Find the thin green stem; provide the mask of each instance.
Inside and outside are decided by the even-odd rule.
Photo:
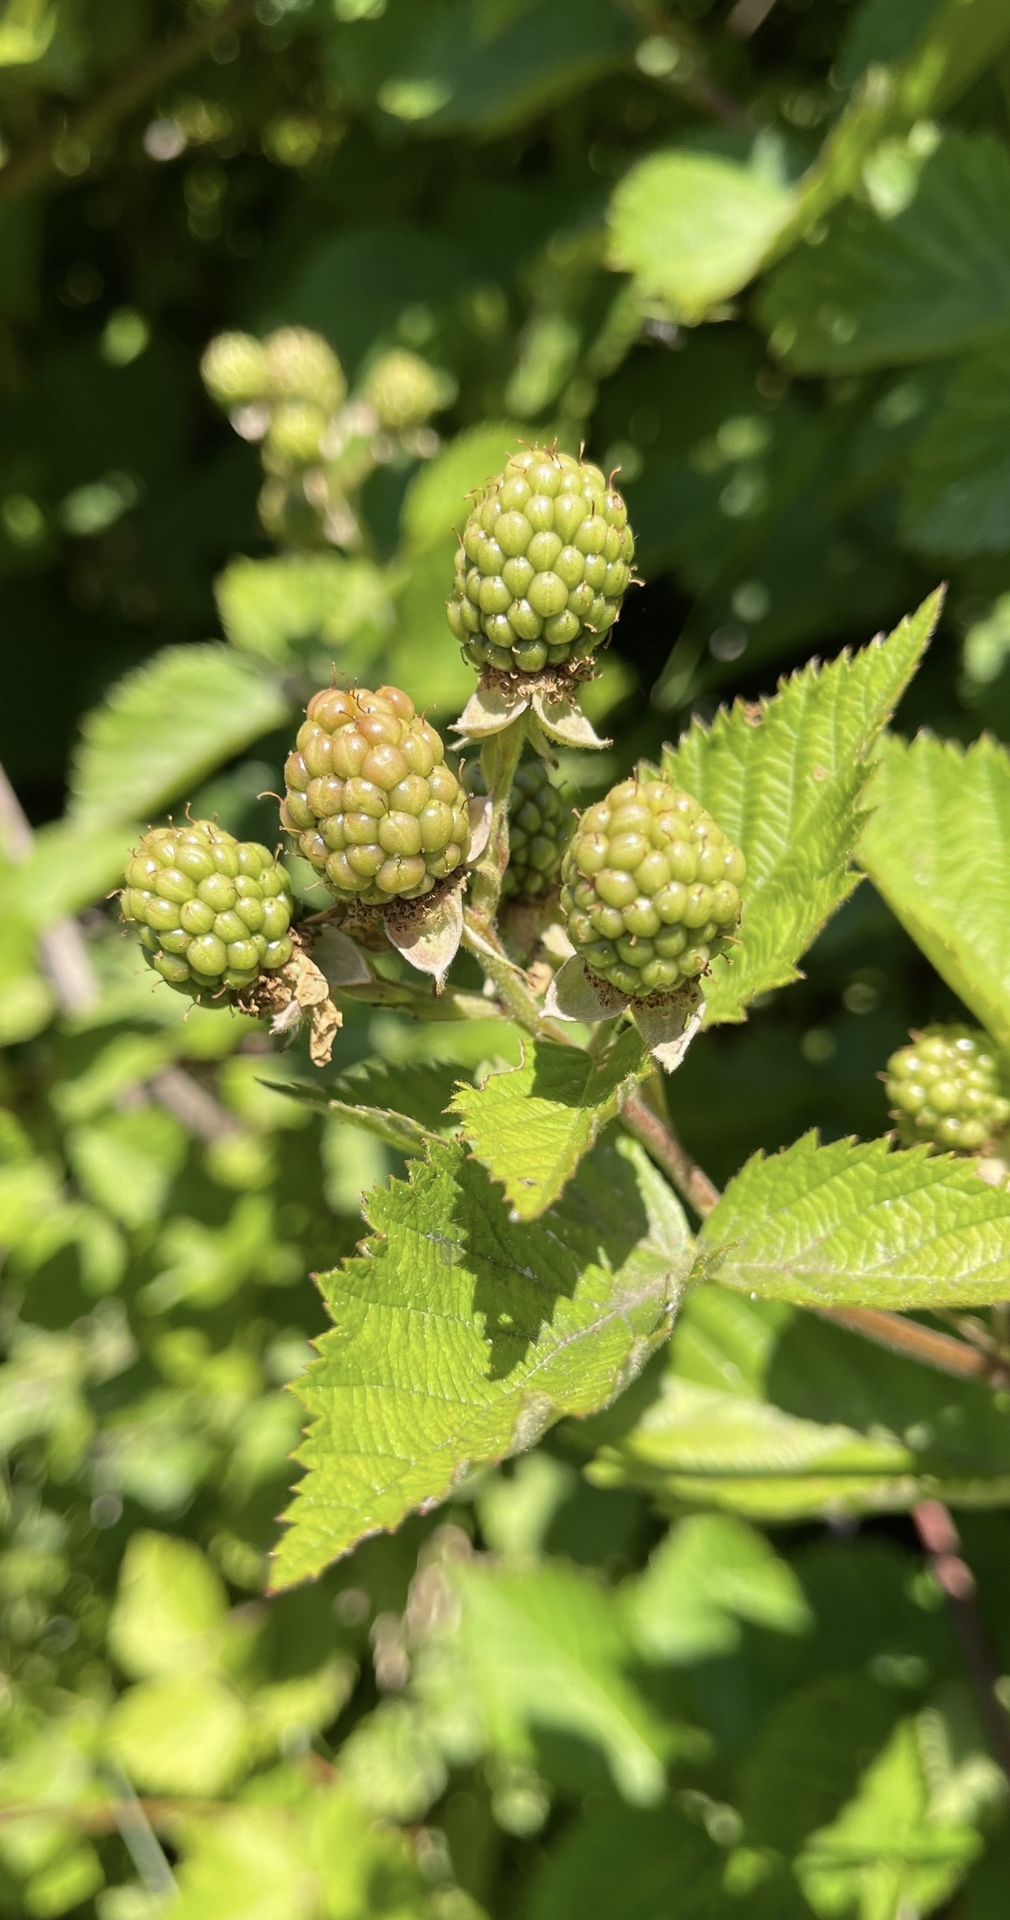
[[[463,945],[474,955],[508,1013],[518,1025],[537,1039],[547,1038],[566,1045],[573,1044],[571,1037],[555,1022],[545,1017],[540,1003],[521,972],[510,960],[494,934],[489,932],[467,911],[464,916]]]
[[[472,870],[469,885],[470,910],[478,924],[490,928],[496,920],[501,893],[502,880],[509,858],[509,801],[527,730],[525,713],[487,741],[482,750],[482,768],[491,804],[491,820],[487,846]]]
[[[500,1010],[491,999],[478,994],[449,988],[437,997],[430,989],[404,982],[376,978],[359,984],[339,986],[336,990],[340,997],[357,1003],[394,1009],[422,1021],[441,1022],[484,1020],[501,1018]]]

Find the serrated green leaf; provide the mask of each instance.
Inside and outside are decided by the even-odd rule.
[[[72,773],[74,799],[69,821],[93,827],[151,817],[262,735],[281,724],[292,709],[277,681],[226,647],[211,645],[166,648],[113,687],[104,703],[86,717]]]
[[[698,1270],[739,1291],[810,1307],[843,1305],[898,1309],[990,1304],[1006,1297],[1010,1288],[1010,1195],[983,1182],[973,1161],[919,1147],[896,1151],[887,1140],[821,1142],[814,1132],[774,1155],[756,1154],[735,1177],[703,1227],[698,1242]]]
[[[664,1791],[666,1758],[674,1732],[629,1672],[633,1656],[623,1631],[619,1600],[591,1575],[561,1563],[514,1572],[477,1565],[460,1567],[454,1581],[462,1606],[449,1654],[456,1669],[454,1680],[474,1700],[488,1747],[527,1766],[536,1760],[536,1732],[558,1733],[603,1749],[616,1786],[625,1798],[640,1805],[654,1804]]]
[[[979,1506],[1002,1506],[1010,1497],[1010,1410],[989,1385],[947,1378],[801,1310],[703,1285],[691,1293],[679,1316],[671,1347],[616,1408],[578,1431],[579,1444],[598,1448],[587,1472],[597,1485],[641,1487],[670,1512],[689,1505],[719,1508],[777,1522],[832,1515],[904,1511],[926,1496]]]
[[[651,1068],[637,1033],[629,1028],[599,1060],[576,1048],[542,1042],[531,1045],[521,1067],[490,1075],[482,1087],[460,1086],[451,1105],[463,1122],[463,1137],[477,1158],[503,1186],[515,1219],[535,1220],[556,1200],[607,1122],[616,1115],[622,1098]]]
[[[916,668],[938,618],[943,594],[936,592],[889,637],[821,668],[814,663],[782,683],[777,694],[756,708],[740,702],[720,713],[711,728],[697,722],[663,758],[663,773],[695,795],[745,853],[748,865],[740,940],[729,956],[717,959],[704,988],[708,1023],[740,1020],[753,997],[800,978],[796,963],[858,881],[851,864],[861,823],[859,807],[877,738]]]
[[[391,623],[391,609],[383,576],[370,561],[327,554],[288,554],[269,559],[236,559],[216,578],[214,590],[222,626],[230,643],[243,652],[281,666],[338,656],[341,669],[355,675],[374,658]]]
[[[903,490],[903,524],[909,543],[929,552],[962,556],[986,552],[1004,553],[1010,540],[1010,348],[1005,344],[966,361],[957,371],[921,435],[911,444]]]
[[[637,1372],[668,1324],[688,1252],[683,1215],[668,1188],[632,1142],[601,1143],[555,1208],[549,1226],[514,1226],[486,1175],[457,1142],[433,1145],[428,1164],[412,1168],[410,1180],[372,1193],[366,1211],[375,1235],[366,1253],[322,1279],[324,1298],[336,1325],[319,1343],[319,1356],[295,1388],[313,1421],[299,1457],[306,1470],[277,1553],[274,1579],[279,1587],[310,1578],[368,1534],[395,1527],[412,1509],[439,1503],[465,1471],[530,1447],[563,1414],[585,1415],[610,1400]]]
[[[1004,1051],[1010,1054],[1010,754],[986,736],[967,749],[920,734],[911,744],[888,738],[868,794],[873,810],[858,847],[859,860],[884,899],[939,973]]]
[[[793,193],[780,179],[721,155],[684,149],[651,155],[633,167],[617,187],[610,209],[610,265],[633,274],[645,295],[660,296],[675,315],[688,322],[700,320],[712,306],[739,290],[753,277],[793,207]]]
[[[845,202],[776,270],[759,300],[759,313],[775,353],[800,373],[844,373],[915,362],[987,344],[1010,325],[1010,153],[991,137],[947,133],[934,147],[918,137],[874,156],[871,203]]]

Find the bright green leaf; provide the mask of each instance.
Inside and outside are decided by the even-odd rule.
[[[559,1564],[516,1572],[463,1566],[456,1576],[462,1611],[453,1630],[452,1659],[460,1663],[458,1682],[475,1701],[487,1744],[516,1761],[532,1764],[536,1758],[535,1731],[544,1729],[601,1747],[606,1756],[616,1785],[625,1798],[642,1805],[653,1803],[663,1794],[670,1729],[628,1672],[630,1654],[616,1597],[585,1572]]]
[[[178,1920],[310,1920],[415,1920],[438,1919],[438,1897],[415,1863],[407,1837],[378,1825],[348,1794],[333,1788],[311,1790],[300,1782],[296,1797],[281,1805],[235,1805],[186,1821],[178,1893],[171,1910]]]
[[[1006,1053],[1010,1053],[1010,754],[986,736],[968,749],[921,735],[909,744],[889,738],[868,794],[874,809],[859,846],[859,858],[881,895],[936,969]]]
[[[685,150],[654,154],[637,164],[621,182],[611,204],[610,264],[635,276],[644,294],[662,297],[676,315],[689,322],[701,319],[712,306],[741,289],[759,268],[767,250],[788,216],[794,200],[789,188],[766,174],[722,156]]]
[[[743,1621],[781,1634],[798,1635],[808,1630],[813,1616],[797,1576],[758,1530],[732,1515],[700,1514],[686,1517],[668,1531],[643,1572],[621,1589],[629,1632],[636,1649],[651,1662],[690,1664],[733,1651],[740,1643]]]
[[[290,714],[290,703],[277,682],[238,654],[220,645],[168,647],[113,687],[103,703],[86,717],[72,777],[75,798],[70,821],[91,827],[146,818],[157,813],[252,742],[281,724]]]
[[[669,1189],[631,1142],[599,1145],[544,1226],[512,1225],[500,1197],[459,1143],[433,1145],[429,1164],[412,1168],[409,1183],[395,1183],[370,1195],[366,1213],[376,1235],[365,1254],[322,1279],[325,1300],[337,1325],[319,1342],[319,1357],[295,1386],[312,1420],[300,1457],[307,1469],[276,1556],[275,1583],[281,1587],[312,1576],[368,1534],[395,1527],[413,1508],[438,1504],[465,1472],[531,1446],[562,1414],[587,1414],[611,1399],[636,1373],[667,1326],[687,1256],[683,1216]]]
[[[462,1086],[455,1095],[452,1109],[463,1120],[463,1138],[478,1159],[503,1186],[515,1219],[535,1220],[556,1200],[607,1122],[617,1113],[623,1095],[645,1076],[650,1066],[637,1034],[629,1028],[598,1061],[579,1049],[542,1042],[531,1046],[520,1068],[491,1074],[482,1087]]]
[[[704,988],[709,1023],[742,1019],[749,1000],[799,978],[797,962],[858,881],[851,864],[861,822],[859,808],[876,741],[920,660],[940,612],[941,594],[935,593],[889,637],[820,669],[815,663],[783,682],[777,695],[755,707],[738,702],[708,727],[697,721],[663,760],[663,773],[695,795],[745,853],[748,865],[740,943],[727,958],[718,958]]]
[[[227,1599],[219,1576],[194,1542],[142,1530],[131,1537],[125,1552],[109,1629],[110,1646],[121,1668],[132,1678],[174,1674],[183,1668],[195,1668],[214,1663],[227,1613]]]
[[[106,1747],[139,1789],[159,1793],[201,1796],[223,1792],[245,1768],[249,1730],[247,1709],[232,1687],[211,1673],[163,1674],[140,1682],[118,1697],[104,1730]]]
[[[990,1304],[1006,1297],[1010,1287],[1010,1195],[983,1182],[973,1161],[918,1148],[895,1151],[887,1140],[820,1142],[814,1132],[775,1155],[756,1154],[733,1180],[702,1229],[698,1244],[699,1271],[742,1292],[810,1307],[844,1305],[897,1309]]]
[[[224,633],[235,648],[278,666],[311,665],[334,659],[342,671],[357,675],[374,657],[392,618],[383,577],[371,562],[322,552],[318,554],[287,554],[269,559],[240,558],[232,561],[215,582],[215,596]]]

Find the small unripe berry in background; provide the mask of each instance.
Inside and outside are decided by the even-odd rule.
[[[275,855],[259,843],[241,842],[211,821],[188,821],[183,825],[152,828],[144,835],[128,861],[120,906],[124,921],[136,929],[146,959],[164,981],[198,999],[211,1000],[225,990],[236,994],[249,988],[265,973],[284,967],[292,956],[289,933],[293,908],[289,878]]]
[[[714,957],[726,949],[740,920],[746,867],[744,856],[694,797],[661,780],[629,778],[580,816],[563,863],[561,904],[570,941],[592,971],[632,999],[674,990],[706,974]]]
[[[449,623],[468,660],[477,668],[536,673],[588,659],[601,646],[617,618],[632,574],[634,544],[624,501],[596,467],[553,449],[533,448],[518,451],[485,490],[466,523],[456,561],[455,590],[448,606]]]
[[[470,835],[467,797],[436,730],[417,713],[408,695],[394,686],[376,690],[327,688],[313,696],[285,768],[286,795],[281,808],[282,825],[293,834],[301,852],[340,901],[387,906],[397,899],[418,899],[455,871],[467,857]]]
[[[239,332],[226,332],[213,339],[206,348],[201,361],[201,374],[207,391],[216,404],[227,410],[252,404],[265,398],[269,383],[267,360],[262,343],[251,335]]]
[[[965,1026],[932,1025],[890,1056],[885,1075],[886,1090],[901,1140],[908,1145],[926,1142],[938,1150],[976,1153],[1010,1125],[1010,1101],[1004,1089],[992,1045],[983,1031]]]
[[[442,396],[439,378],[428,362],[406,349],[394,349],[380,356],[369,369],[363,388],[363,397],[372,405],[382,427],[393,434],[421,426],[439,410]]]
[[[267,397],[274,401],[294,400],[311,401],[329,415],[340,406],[346,395],[346,380],[340,363],[327,341],[320,335],[306,328],[288,327],[276,331],[266,338],[264,348],[268,379]]]
[[[509,801],[509,863],[504,874],[502,892],[506,899],[537,900],[559,885],[563,855],[573,829],[574,819],[571,805],[561,790],[551,782],[547,768],[539,756],[523,762],[518,768]]]
[[[308,466],[319,461],[330,414],[314,402],[306,400],[286,400],[275,407],[263,448],[266,462],[273,469]]]

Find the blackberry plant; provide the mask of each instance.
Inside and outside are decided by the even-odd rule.
[[[1010,1858],[1006,1508],[1010,1502],[1010,613],[1007,7],[992,0],[745,0],[660,7],[638,0],[222,0],[91,8],[12,0],[1,16],[0,565],[13,635],[0,806],[0,1425],[6,1460],[0,1495],[0,1911],[19,1920],[560,1920],[597,1910],[617,1920],[1003,1920]]]

